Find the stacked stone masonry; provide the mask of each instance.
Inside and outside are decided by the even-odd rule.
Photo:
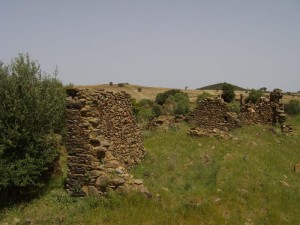
[[[130,96],[124,92],[116,94],[99,89],[78,89],[72,88],[67,90],[67,109],[66,113],[67,125],[67,134],[68,174],[66,188],[68,192],[75,196],[83,196],[90,195],[97,196],[106,195],[111,191],[126,193],[133,191],[138,191],[150,195],[148,191],[144,186],[142,180],[133,178],[128,172],[131,167],[141,161],[145,156],[145,150],[142,143],[141,134],[133,115]]]
[[[194,126],[208,129],[212,130],[216,128],[220,130],[227,131],[241,126],[239,121],[237,119],[237,114],[230,112],[229,108],[223,100],[219,98],[212,99],[211,97],[206,99],[198,102],[196,109],[189,114],[187,118],[189,122],[191,122]]]
[[[250,103],[252,102],[245,103],[243,99],[243,95],[241,95],[241,113],[239,114],[239,118],[242,124],[247,125],[257,124],[274,125],[278,122],[278,123],[283,124],[285,121],[284,106],[282,102],[282,91],[279,89],[275,89],[271,92],[269,97],[262,97],[258,100],[256,104]]]
[[[224,103],[222,99],[218,98],[213,99],[209,98],[198,102],[196,109],[189,114],[187,118],[189,122],[193,124],[196,127],[204,129],[210,131],[217,129],[225,131],[246,125],[262,124],[265,125],[274,125],[278,122],[281,126],[282,133],[288,134],[292,134],[293,129],[290,125],[286,125],[285,122],[286,116],[284,112],[284,105],[282,102],[282,91],[279,89],[275,89],[271,92],[269,97],[262,97],[258,100],[256,104],[250,102],[246,103],[244,102],[243,95],[241,95],[240,102],[240,114],[232,113],[226,103]],[[189,134],[197,136],[195,133],[199,133],[197,129],[192,128]]]

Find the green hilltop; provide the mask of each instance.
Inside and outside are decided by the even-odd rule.
[[[222,90],[223,84],[225,84],[225,82],[223,83],[218,83],[202,87],[201,88],[197,88],[197,90]],[[234,86],[235,86],[236,90],[241,91],[245,91],[248,89],[241,87],[240,87],[236,85],[231,84]]]

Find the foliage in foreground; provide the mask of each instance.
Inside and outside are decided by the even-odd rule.
[[[4,198],[9,194],[26,194],[36,192],[39,188],[45,184],[45,180],[50,174],[53,163],[58,156],[57,149],[57,137],[53,134],[62,132],[64,121],[65,99],[65,92],[62,83],[57,80],[55,76],[43,75],[37,62],[30,60],[28,55],[21,54],[8,65],[2,65],[0,68],[0,170],[0,197]]]
[[[188,126],[184,125],[171,128],[167,131],[159,130],[152,132],[144,132],[144,141],[148,154],[147,158],[132,171],[136,177],[143,178],[145,183],[153,194],[153,199],[148,199],[140,195],[126,196],[121,196],[110,195],[108,199],[81,198],[71,198],[64,192],[62,182],[59,177],[52,182],[45,194],[29,203],[14,206],[0,212],[0,223],[6,223],[10,224],[17,219],[23,222],[29,221],[33,224],[105,224],[113,225],[124,224],[138,225],[145,224],[187,225],[210,224],[271,224],[298,224],[300,211],[298,204],[300,200],[300,175],[293,172],[293,166],[300,160],[300,117],[296,117],[287,122],[295,127],[295,137],[284,136],[279,133],[275,134],[269,132],[264,126],[253,126],[235,130],[231,134],[236,138],[228,140],[212,138],[193,138],[186,135]]]

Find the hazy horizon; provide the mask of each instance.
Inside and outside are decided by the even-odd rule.
[[[0,60],[7,63],[21,52],[28,53],[32,59],[38,60],[43,70],[48,73],[52,73],[57,65],[59,72],[59,78],[66,84],[87,85],[109,83],[127,83],[148,86],[179,88],[189,87],[193,89],[216,83],[227,82],[246,88],[257,88],[266,87],[270,90],[280,88],[286,91],[299,91],[300,75],[300,1],[294,0],[283,1],[279,0],[230,0],[226,1],[216,0],[207,1],[195,0],[136,1],[132,0],[88,1],[60,1],[56,0],[43,2],[35,0],[19,1],[5,1],[1,1],[0,16],[1,31],[0,36]]]

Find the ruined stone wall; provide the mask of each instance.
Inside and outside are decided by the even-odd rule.
[[[269,97],[261,97],[255,104],[251,103],[246,103],[243,101],[243,97],[241,94],[241,111],[238,118],[244,126],[245,125],[261,124],[268,125],[273,125],[277,123],[283,124],[285,121],[284,106],[282,102],[281,103],[282,97],[282,91],[279,89],[275,89],[271,92]]]
[[[189,122],[190,122],[197,127],[206,128],[204,129],[212,130],[216,128],[218,129],[227,131],[227,130],[235,128],[240,126],[239,122],[230,111],[230,110],[226,104],[220,99],[212,99],[208,98],[206,99],[198,102],[198,104],[195,110],[194,110],[189,114],[187,118]]]
[[[219,130],[224,131],[242,126],[243,125],[252,125],[256,124],[271,125],[278,123],[281,125],[281,129],[283,133],[292,134],[292,127],[284,123],[285,121],[284,106],[281,101],[282,97],[282,91],[279,89],[275,89],[271,92],[269,97],[261,97],[256,104],[250,103],[245,103],[242,94],[240,101],[240,113],[236,114],[231,112],[228,106],[220,98],[212,99],[208,98],[205,100],[199,101],[196,109],[189,114],[187,118],[196,128],[192,128],[189,132],[190,135],[199,136],[215,134],[220,134]],[[200,128],[202,129],[195,129]]]
[[[130,96],[124,92],[116,94],[102,90],[74,89],[68,89],[66,118],[67,120],[67,136],[66,145],[68,156],[68,164],[67,191],[76,196],[93,195],[105,195],[110,191],[115,190],[121,192],[127,192],[133,190],[137,190],[143,192],[148,193],[141,180],[133,178],[127,171],[130,167],[139,162],[144,158],[145,154],[140,131],[133,116]]]
[[[238,117],[240,121],[243,125],[251,125],[258,124],[271,125],[275,122],[276,124],[276,117],[274,111],[275,109],[276,111],[276,106],[277,105],[272,102],[268,100],[270,99],[261,98],[256,104],[250,103],[241,105],[241,112],[240,112]]]

